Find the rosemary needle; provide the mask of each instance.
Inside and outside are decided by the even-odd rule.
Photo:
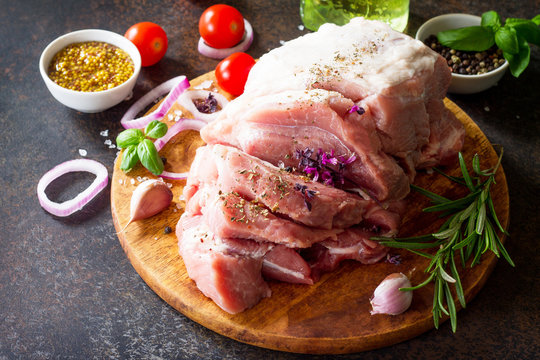
[[[455,258],[458,253],[463,268],[472,257],[470,264],[471,268],[480,263],[481,256],[488,251],[492,252],[498,257],[502,256],[511,266],[515,266],[503,245],[497,231],[509,235],[500,223],[497,217],[490,191],[491,185],[495,184],[495,175],[500,165],[503,153],[502,149],[497,163],[493,168],[482,170],[478,154],[474,155],[472,161],[473,176],[469,173],[463,155],[459,153],[459,163],[462,174],[461,178],[449,176],[438,169],[433,169],[454,182],[467,187],[470,193],[462,198],[455,200],[451,200],[414,185],[410,185],[412,189],[427,197],[432,201],[433,205],[422,210],[426,212],[440,212],[448,218],[436,233],[404,238],[375,237],[371,238],[386,246],[405,249],[413,253],[430,259],[430,263],[424,271],[428,276],[423,282],[413,287],[399,289],[405,291],[412,291],[425,286],[430,283],[434,283],[433,305],[432,309],[435,328],[439,327],[439,321],[444,315],[449,316],[453,333],[457,328],[457,316],[456,307],[451,289],[451,284],[455,289],[458,300],[462,307],[466,306],[465,298],[458,271]],[[419,251],[430,248],[439,248],[434,254]]]

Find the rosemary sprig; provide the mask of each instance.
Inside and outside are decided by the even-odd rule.
[[[438,328],[440,319],[445,315],[449,316],[453,333],[457,328],[457,320],[456,307],[451,289],[451,284],[455,289],[458,299],[462,307],[466,306],[465,298],[456,264],[456,253],[458,253],[464,268],[472,256],[471,267],[480,263],[481,256],[489,250],[493,252],[497,257],[503,256],[511,266],[515,266],[504,247],[496,230],[508,235],[497,218],[490,192],[491,185],[495,184],[495,174],[501,164],[502,148],[497,164],[491,169],[481,170],[479,157],[476,153],[472,160],[473,176],[469,174],[463,155],[459,152],[459,163],[462,174],[461,178],[449,176],[437,169],[436,171],[451,180],[468,188],[471,193],[461,199],[451,200],[411,184],[412,189],[426,196],[432,201],[433,205],[422,210],[426,212],[439,212],[449,217],[436,233],[406,238],[373,237],[387,247],[402,248],[431,260],[425,271],[429,275],[423,282],[413,287],[399,289],[405,291],[413,291],[433,282],[434,286],[433,306],[432,310],[435,327]],[[421,249],[438,248],[435,254],[420,251]]]

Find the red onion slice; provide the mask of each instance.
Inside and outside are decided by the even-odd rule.
[[[187,130],[194,130],[198,131],[207,124],[204,120],[192,119],[183,118],[176,123],[168,129],[167,133],[162,137],[156,140],[154,144],[158,152],[159,152],[170,139],[182,131]]]
[[[182,75],[169,80],[157,86],[132,105],[121,119],[121,124],[125,129],[134,128],[144,128],[147,124],[153,120],[159,120],[164,117],[178,98],[190,85],[188,79]],[[156,110],[149,114],[137,119],[133,119],[137,114],[154,101],[154,100],[167,93],[169,93]]]
[[[163,171],[161,175],[160,173],[160,177],[167,179],[174,180],[183,180],[187,179],[189,172],[179,173],[178,173]]]
[[[44,174],[37,184],[37,193],[40,204],[45,210],[54,215],[61,217],[68,216],[79,210],[87,204],[103,189],[108,185],[108,172],[105,166],[96,161],[88,159],[76,159],[61,163]],[[46,195],[45,191],[49,184],[64,174],[77,171],[90,172],[97,176],[89,187],[80,193],[73,199],[60,203],[53,202]]]
[[[253,29],[250,23],[244,18],[245,31],[244,35],[240,43],[233,47],[220,49],[212,47],[205,43],[202,37],[199,39],[198,46],[198,51],[203,55],[215,59],[223,59],[232,54],[236,52],[245,52],[249,48],[253,41],[254,36]]]
[[[203,99],[207,98],[209,94],[213,95],[217,101],[222,110],[229,101],[226,97],[221,94],[217,92],[213,92],[206,90],[191,90],[183,93],[178,99],[177,103],[187,110],[197,119],[203,120],[207,122],[210,122],[215,120],[219,114],[219,111],[214,112],[209,114],[200,112],[197,108],[193,102],[194,99]]]

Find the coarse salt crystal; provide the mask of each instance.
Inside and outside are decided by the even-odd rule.
[[[106,139],[104,142],[105,145],[110,146],[112,143],[113,142],[109,139]]]
[[[109,130],[104,130],[100,132],[100,135],[104,137],[107,137],[108,135]]]
[[[135,184],[135,179],[132,178],[130,181],[132,185]]]
[[[303,31],[305,29],[304,25],[298,25],[298,29],[301,31]]]
[[[491,109],[487,106],[483,108],[485,109],[484,110],[487,112],[491,111],[489,110]]]
[[[123,184],[123,179],[120,179],[118,180],[119,184]]]
[[[285,41],[283,40],[279,40],[279,43],[282,45],[286,44],[285,43]]]
[[[78,151],[80,156],[84,156],[83,157],[87,155],[87,150],[83,149],[79,149]]]
[[[173,115],[172,114],[168,114],[168,119],[172,121],[173,119]]]
[[[177,115],[181,116],[183,114],[181,110],[176,110],[175,109],[174,114]]]

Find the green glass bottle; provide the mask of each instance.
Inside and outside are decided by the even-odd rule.
[[[304,26],[311,30],[315,31],[324,23],[329,22],[341,25],[348,23],[351,18],[361,16],[373,20],[379,20],[388,23],[394,30],[403,31],[406,27],[408,21],[409,11],[409,0],[300,0],[300,13]]]

